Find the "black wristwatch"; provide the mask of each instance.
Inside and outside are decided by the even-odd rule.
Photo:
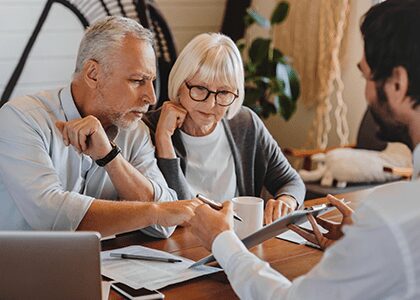
[[[121,148],[112,141],[110,141],[111,147],[112,145],[112,150],[104,157],[95,161],[98,166],[103,167],[113,160],[121,151]]]

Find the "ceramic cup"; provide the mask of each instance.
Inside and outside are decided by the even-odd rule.
[[[235,219],[234,220],[234,230],[238,237],[242,239],[253,233],[263,227],[264,203],[263,199],[257,197],[245,196],[240,197],[232,198],[232,202],[234,206],[234,211],[243,219],[243,223]]]

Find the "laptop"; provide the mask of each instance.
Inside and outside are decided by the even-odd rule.
[[[100,237],[98,233],[92,232],[47,232],[25,231],[16,232],[8,231],[0,231],[0,299],[101,299],[100,250]]]

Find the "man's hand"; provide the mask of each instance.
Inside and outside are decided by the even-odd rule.
[[[181,200],[173,202],[156,203],[157,208],[155,214],[155,221],[154,223],[165,227],[178,225],[189,221],[194,214],[195,209],[203,202],[197,199],[192,200]]]
[[[308,230],[300,227],[293,224],[289,225],[289,228],[310,242],[319,245],[321,249],[325,249],[332,245],[335,241],[339,239],[344,235],[342,229],[343,225],[349,225],[353,224],[352,218],[353,210],[347,205],[337,198],[331,195],[328,195],[327,198],[329,202],[333,205],[342,213],[343,217],[341,223],[331,222],[318,217],[314,218],[311,214],[308,214],[307,217],[312,226],[312,230]],[[318,227],[318,223],[322,227],[329,231],[324,234],[321,233]]]
[[[197,236],[203,245],[205,247],[209,250],[211,250],[212,243],[217,236],[224,231],[233,230],[233,204],[229,201],[223,202],[223,209],[219,211],[212,209],[209,205],[205,204],[198,206],[195,211],[195,215],[189,222],[191,225],[191,229],[193,233]]]
[[[264,221],[266,225],[270,224],[279,218],[288,214],[294,211],[297,207],[297,201],[292,197],[287,195],[283,195],[275,199],[269,199],[267,202],[264,213]]]
[[[99,120],[95,117],[90,115],[86,117],[66,122],[62,122],[60,121],[56,122],[56,126],[60,131],[63,137],[64,142],[66,146],[72,145],[78,152],[88,155],[94,160],[100,159],[106,156],[112,149],[108,138]]]
[[[175,130],[183,125],[187,112],[181,105],[170,101],[166,101],[163,105],[157,126],[155,138],[156,138],[156,150],[158,157],[163,158],[174,158],[176,157],[174,149],[171,138]]]

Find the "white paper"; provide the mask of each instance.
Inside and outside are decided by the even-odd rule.
[[[162,251],[140,246],[130,246],[128,247],[101,252],[101,271],[102,275],[123,283],[135,289],[146,288],[151,290],[163,288],[169,285],[185,281],[194,278],[220,271],[223,269],[213,267],[203,266],[192,269],[187,269],[194,261]],[[133,259],[125,259],[110,257],[110,252],[115,252],[127,254],[132,254],[170,258],[181,259],[183,262],[172,263],[148,261]]]
[[[313,244],[309,242],[305,239],[293,231],[291,230],[289,230],[277,236],[277,238],[278,238],[295,243],[300,244],[306,244],[310,243],[312,246]],[[305,228],[305,229],[313,230],[309,221],[307,221],[298,226]],[[320,228],[321,233],[325,233],[328,231],[318,225],[319,230]]]
[[[102,286],[101,284],[102,292],[102,300],[108,300],[109,298],[110,287],[113,282],[116,282],[114,281],[102,281]]]

